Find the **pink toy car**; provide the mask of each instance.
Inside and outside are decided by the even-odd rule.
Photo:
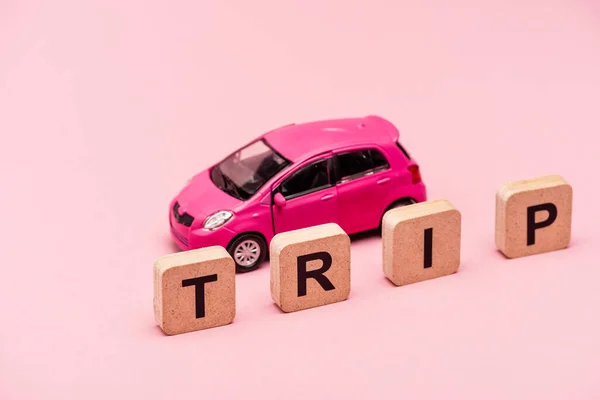
[[[227,249],[236,263],[236,272],[248,272],[256,269],[267,256],[270,240],[278,233],[326,223],[337,223],[349,234],[380,228],[384,213],[392,208],[426,200],[426,187],[422,181],[418,165],[399,142],[399,131],[388,121],[376,115],[363,118],[340,119],[288,125],[269,132],[232,154],[216,165],[194,176],[170,204],[169,215],[172,237],[180,249],[185,250],[218,245]]]

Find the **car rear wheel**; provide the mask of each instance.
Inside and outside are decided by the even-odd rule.
[[[243,234],[237,238],[229,245],[227,250],[232,257],[236,265],[236,273],[242,273],[249,272],[257,269],[266,258],[267,248],[265,241],[261,236],[254,234]]]
[[[399,200],[390,206],[388,210],[389,212],[389,210],[397,208],[402,207],[416,203],[416,201],[411,198],[407,198]]]
[[[393,209],[402,207],[406,206],[417,203],[414,199],[410,198],[405,198],[397,201],[388,207],[382,216],[380,223],[380,230],[383,224],[383,218],[387,212]]]

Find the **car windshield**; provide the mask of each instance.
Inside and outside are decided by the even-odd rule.
[[[247,200],[253,196],[260,188],[281,170],[289,165],[289,161],[284,158],[269,146],[266,141],[260,139],[239,150],[212,168],[211,173],[211,179],[215,185],[225,192],[241,200]]]

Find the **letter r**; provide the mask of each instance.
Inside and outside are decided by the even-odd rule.
[[[306,255],[298,256],[297,265],[298,297],[307,296],[307,280],[311,278],[315,279],[321,286],[326,291],[334,290],[335,288],[329,279],[323,274],[332,266],[332,258],[330,254],[326,252],[319,252]],[[307,271],[307,265],[309,261],[313,261],[316,260],[321,260],[323,264],[322,267],[316,270]]]

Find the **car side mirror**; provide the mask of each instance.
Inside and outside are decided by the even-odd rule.
[[[274,197],[274,201],[275,205],[281,208],[285,207],[287,202],[284,196],[280,193],[276,193]]]

